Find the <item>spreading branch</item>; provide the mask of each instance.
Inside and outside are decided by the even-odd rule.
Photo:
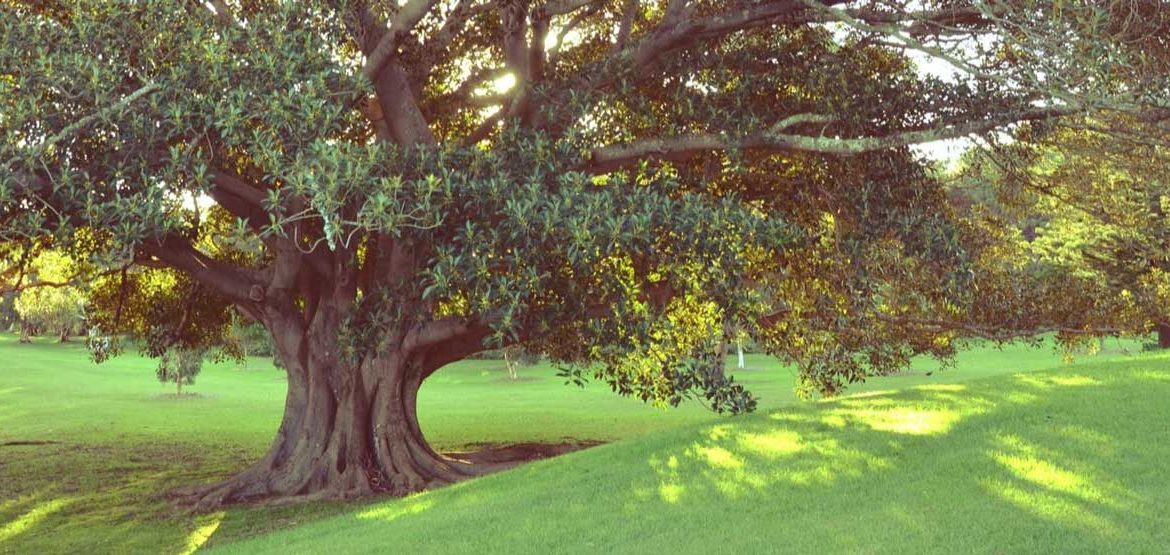
[[[390,27],[381,37],[375,47],[366,55],[367,59],[362,69],[362,74],[371,81],[375,80],[388,61],[395,55],[402,39],[408,35],[437,2],[437,0],[411,0],[400,8],[391,22]]]
[[[827,115],[803,114],[787,118],[765,131],[750,134],[738,139],[715,133],[700,133],[661,138],[642,139],[623,144],[611,145],[593,149],[588,160],[582,165],[582,169],[594,173],[603,173],[644,160],[683,160],[705,152],[732,150],[758,150],[782,152],[812,152],[826,154],[853,155],[966,136],[991,131],[1017,122],[1052,118],[1071,113],[1069,109],[1051,108],[1037,108],[1014,114],[957,123],[929,129],[901,131],[881,136],[856,137],[848,138],[783,133],[779,131],[803,123],[832,121],[832,117]]]

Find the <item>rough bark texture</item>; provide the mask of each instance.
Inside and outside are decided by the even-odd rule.
[[[416,394],[429,369],[392,346],[376,356],[357,361],[343,361],[337,350],[336,324],[311,327],[306,333],[294,318],[271,324],[278,354],[288,374],[288,389],[282,423],[266,455],[247,470],[218,484],[179,492],[197,510],[206,510],[223,504],[259,501],[285,503],[321,499],[345,499],[377,493],[402,495],[454,482],[494,468],[442,457],[426,443],[417,419]]]

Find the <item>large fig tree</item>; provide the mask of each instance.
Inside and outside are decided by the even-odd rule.
[[[48,248],[68,250],[103,279],[96,314],[106,332],[145,331],[133,307],[149,316],[153,289],[138,285],[170,280],[187,291],[155,314],[162,346],[206,343],[200,323],[223,327],[230,306],[269,329],[289,381],[283,421],[266,456],[235,477],[192,493],[203,506],[248,499],[346,497],[384,490],[399,494],[461,479],[484,470],[440,455],[425,442],[416,414],[417,391],[429,375],[475,352],[522,342],[563,362],[570,380],[600,378],[620,393],[666,404],[695,396],[721,411],[751,410],[755,400],[713,366],[724,329],[745,330],[770,353],[799,364],[805,389],[829,393],[868,375],[896,370],[917,352],[946,353],[951,330],[911,325],[935,314],[957,316],[971,295],[969,263],[943,193],[908,146],[1068,113],[1084,104],[993,47],[1006,12],[983,3],[765,0],[446,0],[287,2],[251,0],[5,1],[0,3],[0,219],[3,252],[20,254]],[[916,70],[907,50],[949,61],[961,77],[937,78]],[[1008,28],[1014,42],[1031,36]]]

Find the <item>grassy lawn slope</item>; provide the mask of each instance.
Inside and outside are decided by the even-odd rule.
[[[927,385],[899,392],[870,394],[678,429],[591,449],[445,489],[363,507],[348,514],[226,546],[225,552],[554,552],[585,550],[595,552],[1032,552],[1161,552],[1170,541],[1170,484],[1163,472],[1170,457],[1170,373],[1162,360],[1111,363],[990,378],[958,384]]]
[[[461,450],[478,443],[554,442],[572,438],[619,442],[404,501],[373,500],[276,508],[234,507],[197,517],[180,512],[162,495],[177,487],[215,481],[243,469],[265,451],[279,422],[286,382],[268,361],[208,365],[189,390],[199,395],[174,399],[173,388],[154,380],[154,362],[130,353],[100,366],[89,362],[80,344],[58,345],[46,339],[20,346],[12,335],[0,334],[0,553],[86,552],[185,553],[199,547],[218,546],[336,515],[343,516],[237,549],[263,549],[293,541],[297,551],[320,551],[335,543],[372,551],[400,541],[404,550],[488,549],[498,551],[652,546],[694,548],[758,541],[781,546],[850,546],[838,543],[883,532],[910,537],[904,527],[976,541],[993,531],[966,527],[984,514],[1006,519],[1011,531],[1030,521],[1004,512],[1009,508],[1036,520],[1036,530],[1062,536],[1063,529],[1006,495],[1028,489],[988,454],[995,448],[1012,457],[1011,437],[1082,457],[1088,471],[1044,454],[1038,456],[1091,485],[1105,507],[1052,493],[1054,501],[1034,507],[1082,507],[1061,518],[1092,514],[1124,535],[1122,546],[1141,546],[1141,518],[1128,513],[1152,497],[1166,442],[1149,437],[1163,431],[1166,385],[1153,378],[1170,362],[1111,341],[1107,352],[1066,365],[1049,349],[974,347],[960,354],[956,368],[938,372],[930,361],[918,361],[910,373],[870,381],[852,390],[861,395],[922,385],[935,388],[818,403],[798,403],[793,396],[793,372],[764,357],[749,356],[747,370],[734,372],[761,397],[760,415],[726,419],[693,404],[664,411],[613,395],[603,383],[570,388],[545,364],[520,369],[523,380],[507,382],[502,361],[465,361],[441,370],[420,392],[420,414],[426,436],[440,449]],[[984,383],[984,378],[1061,366],[1053,379],[1092,380],[1083,386],[1033,385],[1020,378]],[[984,508],[966,516],[935,509],[958,499],[978,500]],[[1088,430],[1072,440],[1038,433],[1074,433]],[[884,499],[896,504],[878,509],[865,505]],[[1025,426],[1037,418],[1038,432]]]

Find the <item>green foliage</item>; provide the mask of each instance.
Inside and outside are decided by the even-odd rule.
[[[205,355],[203,350],[178,347],[169,349],[162,354],[156,372],[157,379],[163,383],[175,383],[177,393],[181,395],[182,385],[194,385],[196,377],[201,371]]]
[[[663,405],[698,395],[721,411],[751,408],[751,397],[703,358],[726,329],[742,330],[760,349],[798,366],[802,393],[832,395],[868,377],[899,372],[915,354],[953,355],[953,340],[970,329],[929,323],[995,318],[995,308],[1036,308],[1007,278],[1020,268],[991,268],[989,285],[975,291],[984,230],[950,207],[947,192],[905,144],[961,134],[973,123],[1005,124],[1064,94],[1032,81],[1035,75],[1080,75],[1083,83],[1134,77],[1107,64],[1077,65],[1090,54],[1136,64],[1145,60],[1128,45],[1157,42],[1110,26],[1122,13],[1045,2],[993,22],[956,24],[967,41],[909,33],[944,49],[965,43],[981,71],[971,79],[943,80],[919,73],[883,27],[820,24],[832,14],[799,4],[780,14],[772,2],[514,4],[507,10],[471,8],[462,2],[420,3],[226,3],[226,13],[175,0],[79,2],[53,9],[17,1],[0,14],[0,188],[0,255],[34,240],[74,254],[98,275],[89,314],[105,333],[144,337],[148,354],[223,345],[237,309],[269,328],[299,324],[336,349],[342,374],[417,337],[438,326],[466,329],[424,353],[433,360],[459,359],[482,349],[525,343],[567,367],[569,380],[600,379],[620,393]],[[1093,39],[1063,58],[1034,40],[1079,33]],[[916,19],[910,8],[858,1],[894,21]],[[383,39],[393,46],[388,60],[369,68]],[[489,84],[502,75],[518,81],[511,90]],[[922,8],[954,9],[952,2],[925,2]],[[1033,51],[1053,54],[1051,62],[1030,58]]]
[[[26,289],[17,294],[12,306],[24,323],[39,330],[64,336],[73,334],[81,327],[84,319],[85,291],[72,281],[76,272],[74,262],[62,252],[47,251],[42,253],[31,262],[27,279],[31,282],[47,283],[45,286]]]
[[[255,356],[272,358],[277,354],[270,334],[262,325],[247,321],[241,317],[236,317],[232,322],[225,338],[224,350],[240,357],[246,357]]]
[[[982,173],[983,187],[994,194],[979,205],[990,218],[984,229],[1000,225],[1000,245],[988,251],[987,261],[1000,268],[983,272],[988,278],[1002,281],[999,291],[1016,290],[1005,296],[1027,297],[1023,303],[1000,302],[1006,307],[1017,307],[1019,317],[1061,328],[1067,341],[1089,341],[1076,335],[1145,334],[1170,317],[1166,310],[1166,270],[1170,268],[1170,244],[1162,205],[1168,191],[1164,147],[1130,142],[1123,138],[1077,128],[1022,128],[1023,142],[972,155],[995,165],[996,171]],[[1122,117],[1102,115],[1104,120],[1086,119],[1084,127],[1101,127],[1125,121]],[[964,171],[969,183],[979,180],[979,171]],[[1027,219],[1011,217],[1028,213]]]
[[[55,439],[59,444],[3,447],[6,480],[0,482],[1,549],[35,553],[100,549],[120,552],[181,551],[203,540],[211,525],[218,524],[205,546],[220,546],[327,516],[359,511],[369,502],[323,503],[277,508],[239,505],[205,515],[186,515],[157,493],[230,476],[243,458],[262,457],[284,405],[285,382],[268,372],[241,372],[235,364],[207,362],[197,381],[206,398],[176,403],[159,400],[160,391],[174,391],[142,377],[157,365],[133,350],[97,368],[88,362],[81,346],[59,345],[46,338],[21,346],[14,336],[0,334],[0,360],[11,361],[0,374],[0,441]],[[530,471],[553,471],[540,495],[563,509],[566,490],[588,509],[610,502],[586,481],[577,492],[573,477],[609,470],[618,479],[652,471],[646,463],[654,445],[682,449],[698,439],[710,440],[711,426],[755,426],[755,421],[789,425],[767,417],[775,411],[817,412],[819,403],[794,408],[795,368],[781,367],[771,357],[750,355],[745,377],[760,398],[761,417],[721,418],[692,401],[665,412],[613,394],[603,387],[565,388],[547,363],[524,370],[532,379],[500,387],[497,361],[462,361],[440,372],[420,392],[421,423],[440,452],[466,451],[484,443],[562,442],[568,437],[620,442],[595,452],[629,449],[630,461],[580,461],[579,455],[543,462],[439,492],[456,503],[472,500],[518,506],[497,512],[476,504],[473,515],[453,514],[455,504],[432,507],[466,529],[467,518],[494,520],[496,512],[507,516],[499,525],[510,530],[516,519],[548,522],[550,511],[534,510],[534,498],[516,493],[535,485]],[[873,394],[922,385],[939,398],[968,399],[952,389],[979,385],[972,380],[1060,366],[1060,357],[1049,349],[976,345],[960,351],[955,369],[939,372],[930,360],[915,360],[913,374],[875,379],[855,389],[870,396],[839,401],[885,403],[890,394]],[[1080,357],[1050,374],[1058,379],[1085,375],[1115,380],[1129,364],[1154,373],[1166,363],[1163,357],[1125,364],[1124,348],[1136,353],[1139,344],[1110,342],[1100,355]],[[1129,418],[1102,419],[1102,389],[1085,383],[1057,389],[1082,395],[1075,407],[1093,416],[1094,425],[1106,422],[1136,430],[1157,430]],[[1107,467],[1117,470],[1120,459],[1145,470],[1160,468],[1146,445],[1128,457],[1122,443],[1115,450],[1097,449],[1094,456],[1115,457]],[[940,487],[953,488],[957,476],[899,467],[906,472],[889,475],[891,491],[906,492],[905,481],[934,478]],[[775,506],[751,496],[711,499],[736,514],[754,515],[759,508]],[[911,392],[906,404],[885,406],[901,422],[917,422],[914,403],[927,399]],[[952,451],[942,446],[913,457],[903,451],[902,463],[936,467],[939,453]],[[918,444],[944,438],[869,431],[888,448],[892,438]],[[1077,411],[1052,409],[1035,413],[1035,425],[1052,431],[1054,421]],[[834,490],[807,484],[791,495],[809,495],[806,510]],[[467,488],[480,488],[495,482],[513,493],[469,497]],[[1135,404],[1133,396],[1120,395],[1128,416],[1138,409],[1163,410],[1164,403]],[[453,531],[435,542],[479,541],[480,536]],[[614,503],[629,503],[637,481],[630,481],[628,490],[615,490]],[[817,432],[853,439],[853,433],[826,424]],[[954,431],[995,429],[975,421],[954,426]],[[677,516],[661,507],[644,512],[649,519]],[[695,486],[714,469],[705,466],[692,474]],[[723,437],[732,453],[752,446]],[[1037,524],[1055,534],[1064,529],[1038,517]],[[710,511],[706,500],[697,506],[685,502],[674,507]],[[1030,374],[1004,380],[1023,389]],[[1012,430],[1030,420],[1013,411]],[[1163,395],[1159,381],[1141,394]],[[840,500],[856,510],[857,497],[849,494]],[[795,471],[788,463],[772,466],[777,473]],[[978,496],[981,512],[995,505]],[[376,529],[399,534],[382,520]],[[776,526],[773,512],[764,511],[769,526]],[[350,517],[340,531],[359,525]],[[66,398],[69,402],[45,403],[45,398]],[[1052,396],[1024,389],[1042,400]],[[406,524],[421,515],[403,515]],[[890,520],[877,518],[888,529]]]

